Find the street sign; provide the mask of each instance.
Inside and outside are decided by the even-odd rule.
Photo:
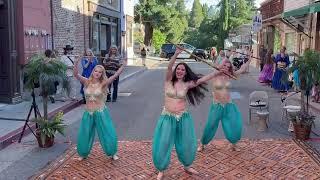
[[[253,16],[253,18],[252,31],[257,32],[259,32],[261,30],[262,26],[262,15],[260,14]]]

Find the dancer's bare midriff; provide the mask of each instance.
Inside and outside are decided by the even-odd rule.
[[[184,111],[185,113],[186,107],[187,104],[185,99],[179,99],[167,97],[165,97],[165,107],[166,111],[167,111],[171,113],[179,115],[183,113]]]
[[[100,101],[94,100],[87,100],[86,103],[85,107],[87,111],[92,112],[96,111],[101,110],[104,108],[105,104],[105,103]]]

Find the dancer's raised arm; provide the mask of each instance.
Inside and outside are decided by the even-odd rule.
[[[120,67],[116,72],[116,73],[107,79],[108,80],[103,82],[103,86],[108,85],[106,84],[111,84],[123,71],[125,67],[127,64],[127,60],[126,58],[123,62],[123,63]]]
[[[188,88],[190,88],[190,89],[195,87],[201,84],[205,83],[209,81],[213,78],[220,74],[220,72],[219,71],[215,71],[200,78],[196,81],[192,81],[188,83]]]
[[[172,69],[175,63],[177,56],[183,51],[177,47],[176,48],[175,54],[171,57],[171,58],[168,65],[166,76],[166,81],[171,81],[172,77]]]
[[[82,84],[86,84],[88,80],[88,79],[79,74],[78,66],[79,66],[80,57],[77,57],[74,67],[73,72],[75,78],[79,80]]]

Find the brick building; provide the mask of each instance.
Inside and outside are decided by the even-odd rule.
[[[74,46],[74,54],[82,54],[86,48],[91,48],[96,55],[105,54],[111,45],[116,45],[120,48],[121,40],[121,35],[120,22],[121,18],[120,5],[120,0],[108,1],[110,0],[58,0],[53,2],[53,24],[54,46],[55,49],[62,53],[64,47],[68,44]]]
[[[28,63],[31,56],[36,53],[42,53],[45,49],[52,48],[58,50],[61,55],[64,47],[71,44],[74,48],[74,54],[82,54],[86,48],[91,48],[96,55],[104,55],[112,44],[119,47],[122,52],[127,52],[127,48],[132,50],[131,39],[132,35],[133,11],[133,0],[34,0],[25,1],[21,0],[0,0],[0,88],[0,102],[9,103],[16,103],[22,100],[21,96],[23,89],[23,71],[24,65]],[[127,12],[124,19],[121,19],[121,4],[125,1],[131,2],[132,6],[127,8]],[[121,31],[121,21],[124,21],[126,28]],[[122,40],[120,34],[124,35]]]
[[[22,73],[24,65],[28,62],[32,54],[43,51],[48,48],[50,48],[51,34],[51,28],[50,0],[30,0],[26,1],[18,0],[1,0],[0,3],[0,74],[0,102],[11,103],[16,103],[21,101],[21,97],[23,73]]]
[[[284,24],[282,20],[282,16],[284,4],[284,0],[266,0],[261,3],[261,7],[259,9],[261,13],[263,21],[262,24],[262,28],[259,34],[259,43],[260,45],[264,45],[265,48],[269,49],[273,49],[277,51],[283,43],[283,36],[284,36],[283,32]]]
[[[306,48],[317,49],[315,50],[320,50],[319,33],[320,17],[318,12],[320,11],[320,2],[307,0],[297,0],[293,2],[289,0],[284,0],[284,12],[282,16],[283,19],[286,24],[285,30],[285,44],[289,52],[294,52],[298,54],[302,54]]]
[[[289,54],[294,53],[298,54],[302,54],[306,48],[320,50],[320,14],[318,13],[320,10],[320,0],[294,0],[296,1],[288,0],[266,0],[262,2],[260,10],[262,15],[263,21],[263,27],[260,33],[260,44],[262,44],[269,49],[274,49],[276,54],[280,46],[286,46]]]

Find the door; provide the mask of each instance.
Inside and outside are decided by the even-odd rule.
[[[108,52],[110,45],[110,25],[108,24],[101,24],[100,35],[100,48],[101,52],[103,52],[102,54],[108,53]]]

